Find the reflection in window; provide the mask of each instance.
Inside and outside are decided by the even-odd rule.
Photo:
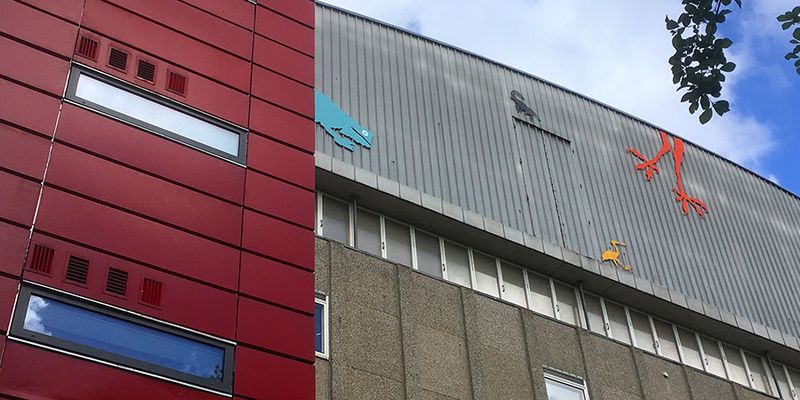
[[[438,237],[425,233],[419,230],[415,230],[416,249],[417,253],[417,266],[418,270],[424,273],[441,278],[442,276],[442,265],[440,244]]]
[[[772,362],[772,369],[775,373],[775,376],[777,384],[777,388],[780,393],[780,398],[784,400],[792,400],[791,388],[783,365],[779,364],[775,362]]]
[[[706,367],[706,371],[715,375],[722,377],[726,377],[722,356],[719,346],[717,341],[706,337],[701,336],[701,344],[705,356],[704,363]]]
[[[445,262],[448,280],[467,287],[471,287],[471,280],[469,260],[467,249],[451,242],[445,242]]]
[[[378,215],[365,211],[359,207],[356,220],[356,235],[357,247],[358,249],[372,254],[377,256],[381,256],[381,234],[380,219]]]
[[[745,369],[744,360],[739,349],[723,343],[723,349],[728,366],[729,378],[735,382],[749,387],[749,380]]]
[[[523,307],[527,306],[524,277],[523,272],[521,269],[503,262],[501,262],[502,278],[503,278],[501,298]]]
[[[645,315],[632,310],[630,310],[630,315],[637,346],[638,347],[646,351],[655,352],[654,342],[652,334],[652,330],[650,324],[649,317]]]
[[[683,362],[688,365],[701,370],[703,369],[703,363],[697,339],[694,333],[682,328],[677,328],[681,345],[683,356]]]
[[[473,260],[475,269],[476,283],[476,289],[492,296],[499,297],[498,279],[497,272],[497,265],[495,259],[477,252],[473,252]]]
[[[608,301],[605,301],[606,312],[609,320],[610,332],[612,338],[630,345],[631,342],[626,313],[624,307]]]
[[[657,319],[653,319],[654,324],[656,331],[659,348],[661,355],[676,361],[679,361],[679,354],[677,345],[672,325],[666,322]]]
[[[410,230],[407,226],[385,218],[386,240],[386,258],[390,260],[410,267],[412,263]]]
[[[322,222],[321,224],[322,236],[340,242],[350,244],[350,223],[349,204],[339,201],[327,196],[322,196]]]
[[[528,273],[532,303],[532,309],[537,312],[551,317],[555,316],[553,308],[551,288],[549,279],[534,273]]]
[[[545,381],[548,400],[586,400],[585,386],[583,382],[573,378],[565,377],[560,374],[545,372]]]
[[[769,376],[767,373],[764,361],[759,357],[750,353],[745,353],[746,361],[750,371],[750,379],[752,388],[766,393],[772,395],[772,390],[770,389]]]
[[[600,299],[592,294],[585,294],[585,310],[588,321],[589,329],[594,332],[605,335],[605,326]]]
[[[555,288],[558,311],[558,317],[560,320],[568,323],[574,325],[578,324],[579,313],[575,288],[559,283],[555,283]]]

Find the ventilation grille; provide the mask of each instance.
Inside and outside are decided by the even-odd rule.
[[[128,273],[125,271],[113,268],[109,268],[107,276],[106,289],[107,292],[118,295],[125,296],[127,289]]]
[[[155,65],[151,63],[147,62],[143,60],[139,60],[138,63],[136,76],[141,79],[145,80],[149,82],[154,82],[155,76]]]
[[[68,261],[66,275],[66,280],[84,285],[87,281],[89,266],[89,261],[85,259],[78,257],[74,256],[70,256]]]
[[[82,35],[79,39],[77,50],[77,54],[95,61],[97,60],[99,45],[98,41]]]
[[[140,299],[143,303],[155,306],[160,306],[161,302],[161,298],[163,286],[163,282],[149,278],[145,278],[143,285]]]
[[[30,270],[46,274],[50,274],[52,270],[52,266],[54,254],[54,249],[39,244],[35,244],[32,252],[30,256],[29,268]]]
[[[128,54],[125,52],[111,47],[109,55],[108,65],[114,68],[124,71],[126,70],[128,58]]]
[[[167,90],[185,96],[187,87],[187,78],[184,76],[170,71],[168,74]]]

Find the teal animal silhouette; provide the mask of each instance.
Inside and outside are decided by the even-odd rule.
[[[339,108],[330,98],[320,91],[315,90],[315,122],[319,123],[334,140],[336,144],[350,151],[355,151],[355,144],[358,144],[368,149],[370,148],[374,137],[373,133],[362,126],[346,113]]]

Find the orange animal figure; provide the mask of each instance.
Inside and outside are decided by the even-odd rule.
[[[676,194],[676,202],[681,202],[683,213],[687,216],[690,204],[694,210],[702,219],[709,210],[707,206],[700,200],[687,195],[684,188],[681,177],[681,168],[683,160],[684,146],[683,140],[675,136],[674,141],[674,148],[671,148],[668,136],[664,131],[660,131],[662,147],[653,159],[648,159],[640,153],[634,149],[628,147],[627,152],[632,154],[643,162],[635,165],[637,170],[645,170],[646,179],[649,183],[654,173],[660,173],[660,169],[656,165],[664,155],[672,150],[675,164],[675,173],[677,181],[677,186],[671,190]]]
[[[601,256],[602,261],[611,261],[615,265],[622,268],[626,271],[630,271],[633,267],[629,265],[626,265],[619,260],[620,254],[621,256],[621,251],[618,246],[626,246],[625,243],[619,242],[613,239],[610,243],[613,249],[610,249],[603,252]]]

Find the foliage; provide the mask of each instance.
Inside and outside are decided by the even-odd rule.
[[[790,61],[794,58],[794,66],[798,74],[800,74],[800,26],[794,29],[792,36],[794,37],[790,41],[791,44],[795,45],[792,51],[788,53],[784,56],[785,59]],[[798,6],[793,9],[777,17],[777,20],[782,23],[781,25],[783,30],[787,30],[794,25],[800,25],[800,6]]]
[[[715,100],[721,96],[722,84],[726,79],[725,73],[734,71],[736,64],[726,59],[724,50],[732,45],[732,39],[717,36],[718,25],[726,21],[726,15],[733,11],[729,8],[732,0],[682,0],[684,11],[675,21],[666,16],[666,27],[672,35],[672,44],[676,52],[669,59],[673,76],[673,83],[678,84],[678,91],[685,90],[680,102],[689,102],[688,110],[692,114],[702,109],[699,120],[703,125],[712,118],[714,112],[721,116],[729,110],[729,102],[723,99]],[[736,4],[741,8],[741,0],[733,0]]]

